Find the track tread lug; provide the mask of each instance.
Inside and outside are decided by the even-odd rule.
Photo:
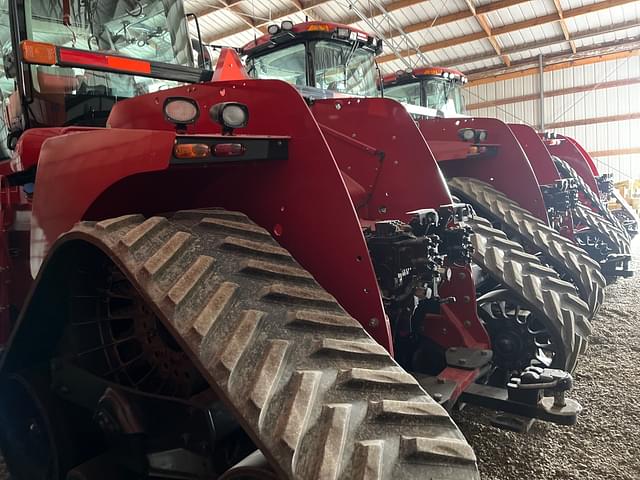
[[[313,279],[313,276],[304,270],[290,265],[291,264],[281,264],[272,262],[268,262],[256,260],[248,260],[242,264],[241,270],[247,274],[260,275],[268,277],[273,277],[286,280],[299,281],[305,282]]]
[[[114,218],[107,219],[96,223],[96,227],[98,230],[105,231],[109,232],[114,231],[127,226],[133,223],[139,223],[143,221],[144,217],[138,214],[131,215],[126,215]]]
[[[178,231],[158,250],[143,264],[142,269],[144,273],[152,277],[157,275],[166,269],[166,268],[178,254],[184,250],[193,237],[189,233]]]
[[[223,246],[227,248],[240,251],[245,253],[257,255],[265,255],[282,259],[291,260],[290,254],[284,249],[278,246],[273,245],[270,243],[254,241],[232,236],[228,236],[223,241]]]
[[[354,480],[380,480],[383,478],[382,465],[383,462],[384,440],[368,440],[359,442],[356,445],[354,460]]]
[[[262,425],[263,416],[263,412],[273,394],[275,386],[282,373],[286,354],[290,346],[290,341],[278,339],[276,340],[269,340],[266,351],[258,366],[256,376],[253,381],[248,396],[250,402],[259,411],[259,424]]]
[[[253,310],[247,310],[242,313],[236,328],[228,335],[225,344],[220,353],[213,359],[212,366],[219,374],[223,378],[227,381],[233,372],[245,351],[248,347],[255,333],[259,323],[266,314],[265,312]]]
[[[363,357],[367,359],[378,360],[384,360],[389,358],[388,353],[382,346],[374,342],[348,341],[329,338],[325,338],[316,341],[316,353],[330,355],[346,355],[356,357]]]
[[[238,284],[231,282],[223,282],[219,286],[206,305],[197,317],[191,328],[202,338],[206,337],[221,316],[223,312],[233,300],[236,293],[239,288]]]
[[[286,445],[293,455],[295,453],[307,428],[308,421],[312,411],[311,407],[317,394],[322,374],[320,371],[299,371],[294,373],[289,383],[289,393],[286,403],[278,421],[278,436],[281,442]]]
[[[402,370],[398,369],[392,370],[376,370],[360,368],[353,368],[353,369],[341,371],[338,375],[338,381],[343,387],[352,388],[358,388],[363,386],[367,386],[388,389],[400,389],[413,390],[419,393],[421,389],[415,378]]]
[[[213,266],[214,260],[212,257],[205,255],[200,255],[184,274],[167,293],[167,299],[175,308],[184,302],[202,282]]]
[[[166,218],[162,217],[150,217],[130,230],[120,239],[120,243],[129,249],[133,249],[152,234],[159,228],[168,224]]]
[[[381,401],[373,401],[369,402],[369,414],[375,418],[382,418],[401,421],[410,420],[415,420],[428,423],[447,422],[452,421],[445,409],[434,401],[423,402],[407,401],[383,400]]]
[[[351,317],[319,311],[307,310],[301,310],[295,312],[288,324],[290,326],[296,326],[334,330],[344,330],[352,332],[361,331],[361,326],[356,320]]]
[[[324,406],[322,417],[326,418],[326,432],[323,436],[321,443],[321,447],[324,454],[316,471],[315,478],[323,480],[336,480],[339,478],[341,463],[345,446],[351,410],[351,404],[330,404]]]
[[[199,225],[206,228],[213,228],[230,232],[234,234],[243,234],[247,235],[268,238],[272,238],[268,231],[254,224],[241,221],[240,222],[226,219],[206,217],[200,221]]]
[[[259,295],[266,300],[278,301],[295,304],[305,304],[325,306],[338,306],[333,296],[322,290],[315,288],[306,288],[288,284],[277,283],[265,286]]]
[[[441,439],[435,440],[430,438],[416,437],[403,437],[401,440],[401,450],[403,455],[406,460],[421,460],[436,463],[443,461],[441,460],[472,464],[476,462],[476,457],[471,448],[467,443],[456,440]]]

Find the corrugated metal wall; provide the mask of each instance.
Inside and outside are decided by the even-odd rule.
[[[630,85],[599,89],[550,97],[544,99],[545,125],[561,122],[629,114],[640,114],[640,83]],[[546,92],[616,81],[640,78],[640,56],[626,58],[548,72],[544,73],[544,87]],[[557,128],[553,131],[576,138],[589,152],[598,152],[634,148],[640,148],[640,118],[613,122]],[[529,95],[539,95],[539,75],[531,75],[523,77],[470,87],[466,91],[466,100],[469,105],[484,102]],[[508,122],[520,122],[539,127],[539,98],[510,104],[470,110],[470,115],[496,117]],[[640,153],[627,155],[601,156],[595,159],[602,173],[607,172],[614,173],[616,180],[640,177]]]

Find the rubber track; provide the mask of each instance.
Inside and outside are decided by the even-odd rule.
[[[595,212],[585,207],[580,206],[574,210],[574,216],[578,219],[593,232],[601,237],[608,244],[612,251],[611,253],[630,254],[630,241],[625,237],[626,231],[617,227]]]
[[[609,221],[614,226],[615,226],[622,231],[623,238],[630,242],[630,236],[624,227],[617,218],[616,218],[602,201],[584,181],[582,178],[569,163],[556,156],[552,156],[554,162],[559,171],[564,178],[572,178],[576,180],[579,190],[588,200],[590,205],[589,206],[596,209],[600,215]]]
[[[551,366],[571,372],[575,370],[580,353],[585,352],[591,329],[588,305],[580,299],[573,285],[560,279],[556,271],[543,265],[536,256],[526,253],[519,243],[509,240],[505,233],[492,227],[488,220],[477,216],[467,221],[474,231],[472,238],[474,248],[473,259],[483,270],[504,287],[509,289],[522,303],[523,307],[533,312],[538,320],[550,331],[555,341],[562,345],[563,351],[558,353]]]
[[[220,210],[178,212],[172,218],[132,215],[98,222],[80,223],[71,234],[94,243],[112,257],[189,355],[216,393],[222,398],[283,479],[410,479],[479,480],[475,454],[447,413],[425,393],[413,377],[404,371],[327,292],[263,229],[241,214]]]
[[[482,216],[499,221],[509,237],[515,235],[536,247],[544,257],[544,261],[549,263],[562,276],[567,275],[578,290],[582,299],[588,304],[591,318],[596,314],[604,299],[605,280],[596,261],[590,258],[584,250],[542,222],[537,218],[488,184],[473,178],[457,177],[448,181],[451,190],[479,209]]]

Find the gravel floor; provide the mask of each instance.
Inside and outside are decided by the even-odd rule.
[[[605,303],[594,322],[594,331],[589,349],[575,375],[576,384],[571,397],[576,399],[585,407],[575,427],[562,427],[537,422],[528,434],[516,434],[499,430],[488,425],[488,414],[481,409],[470,407],[454,415],[456,420],[474,448],[478,457],[483,480],[640,480],[640,414],[638,403],[640,395],[640,273],[633,278],[620,280],[607,288]],[[634,269],[640,272],[640,239],[633,243]],[[0,480],[8,479],[4,463],[0,460]]]
[[[537,422],[528,434],[516,434],[495,429],[488,425],[487,414],[480,409],[470,407],[455,415],[456,420],[474,448],[478,457],[483,480],[640,480],[640,411],[638,405],[640,395],[640,274],[633,278],[620,280],[607,287],[605,303],[593,323],[593,332],[588,352],[577,369],[575,386],[571,394],[584,408],[575,427],[564,427]],[[640,272],[640,238],[633,242],[634,270]]]

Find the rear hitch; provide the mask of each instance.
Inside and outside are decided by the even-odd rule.
[[[566,398],[566,392],[573,387],[573,378],[569,373],[562,370],[529,366],[520,375],[512,377],[508,383],[506,389],[486,385],[472,384],[461,394],[460,401],[527,418],[541,420],[563,425],[574,425],[582,408],[577,401]]]

